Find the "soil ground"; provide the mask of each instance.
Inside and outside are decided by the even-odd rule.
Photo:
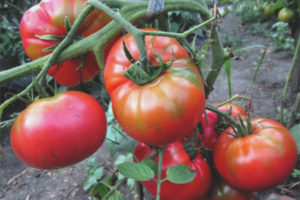
[[[87,177],[85,171],[86,160],[66,169],[48,171],[29,168],[20,162],[12,152],[9,141],[9,129],[5,133],[1,133],[0,144],[3,148],[3,157],[0,163],[0,200],[87,200],[92,199],[91,195],[82,189]],[[270,118],[276,120],[278,115],[277,107],[280,103],[280,97],[284,85],[285,77],[289,69],[291,63],[292,57],[288,52],[282,51],[276,53],[268,52],[257,76],[257,79],[248,95],[252,100],[252,104],[251,115]],[[220,30],[222,38],[226,38],[234,42],[239,40],[243,47],[247,47],[259,44],[263,45],[270,49],[271,40],[263,35],[253,35],[248,25],[242,26],[236,17],[229,15],[220,23]],[[249,50],[232,63],[233,67],[233,94],[243,94],[249,85],[256,66],[256,62],[260,59],[262,48],[254,48]],[[281,185],[265,192],[255,193],[255,199],[259,200],[300,199],[300,181],[291,177]],[[211,94],[209,98],[209,103],[218,103],[228,99],[226,75],[222,72],[217,81],[215,89]],[[104,165],[106,170],[111,170],[111,164],[115,159],[109,155],[104,145],[92,156],[95,156],[99,165]],[[123,192],[127,199],[133,199],[133,194],[124,188]],[[290,91],[288,94],[289,99],[288,106],[293,102],[293,95]],[[152,199],[147,193],[145,199],[149,200]],[[296,168],[300,169],[299,161]]]

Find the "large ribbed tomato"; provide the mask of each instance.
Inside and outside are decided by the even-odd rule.
[[[226,129],[218,138],[214,151],[214,160],[216,168],[222,177],[230,184],[237,188],[250,191],[267,189],[275,186],[285,180],[289,176],[295,165],[297,160],[297,148],[294,140],[289,130],[279,123],[270,119],[262,118],[253,118],[251,122],[253,129],[252,133],[244,137],[234,137],[235,133],[232,128]]]
[[[23,16],[20,25],[20,30],[23,46],[27,55],[31,59],[37,59],[50,53],[53,51],[44,51],[48,48],[59,43],[60,40],[41,39],[39,36],[53,35],[58,36],[64,36],[68,33],[65,27],[65,18],[67,17],[72,25],[77,17],[86,5],[86,0],[42,0],[40,3],[27,10]],[[58,83],[64,86],[74,86],[82,82],[85,82],[90,80],[99,73],[99,68],[93,53],[89,52],[83,56],[72,59],[51,67],[48,73],[55,78]],[[112,19],[100,10],[95,10],[85,19],[78,32],[79,36],[85,37],[90,35],[104,26]]]
[[[208,190],[211,184],[211,171],[209,166],[200,153],[197,154],[194,159],[190,159],[189,155],[185,151],[181,142],[177,141],[166,146],[165,151],[163,155],[162,168],[162,179],[166,178],[166,172],[169,167],[180,164],[188,166],[196,172],[196,176],[191,182],[183,184],[177,184],[167,181],[162,182],[161,187],[160,200],[200,200],[205,194]],[[158,164],[158,157],[157,155],[153,157],[150,147],[144,144],[139,142],[134,152],[136,158],[140,161],[144,160],[146,156],[152,156],[152,159]],[[152,195],[156,196],[157,183],[153,180],[148,181],[143,181],[142,184]]]
[[[100,104],[91,96],[82,92],[72,91],[68,91],[52,97],[38,100],[31,104],[18,116],[11,129],[11,144],[14,151],[18,158],[28,165],[36,168],[47,169],[59,168],[74,164],[86,158],[96,151],[102,144],[106,135],[106,116]]]
[[[118,40],[111,49],[108,55],[104,72],[104,80],[106,88],[111,98],[113,111],[116,119],[127,134],[138,140],[150,145],[165,145],[175,141],[188,135],[194,129],[204,110],[205,102],[205,98],[203,82],[198,70],[194,64],[189,60],[189,56],[185,50],[176,39],[168,37],[148,36],[145,37],[146,50],[151,63],[155,65],[160,64],[156,54],[160,55],[164,62],[169,62],[173,56],[174,60],[171,67],[151,82],[144,85],[137,85],[122,74],[130,67],[131,63],[126,56],[123,50],[123,41],[125,41],[127,47],[134,59],[139,60],[139,51],[132,35],[128,34]]]

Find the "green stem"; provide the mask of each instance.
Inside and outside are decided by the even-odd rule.
[[[68,59],[84,54],[89,51],[93,51],[100,48],[107,44],[110,40],[120,33],[121,27],[114,20],[104,27],[90,36],[83,39],[72,44],[66,48],[54,59],[51,62],[52,65],[56,64]],[[31,75],[36,72],[40,71],[44,63],[48,60],[51,55],[46,56],[26,64],[7,70],[0,72],[0,85],[14,80],[26,76]],[[107,5],[111,5],[115,7],[119,7],[123,17],[129,21],[134,21],[141,18],[146,16],[147,7],[148,5],[146,1],[137,2],[116,0],[112,1],[107,0],[103,0]],[[202,2],[198,2],[193,0],[166,0],[165,5],[164,12],[177,10],[194,12],[200,14],[204,20],[210,20],[210,13],[206,6]],[[213,48],[212,47],[213,54],[218,53],[224,51],[217,32],[216,29],[212,35],[212,38],[215,42],[212,44]],[[218,63],[218,65],[215,65],[216,68],[221,67],[224,62],[224,57],[217,56],[213,58],[213,63]],[[5,107],[12,102],[18,98],[13,96],[13,99],[8,100],[1,105],[0,108],[1,108],[0,112],[3,112],[4,107]],[[217,76],[219,74],[215,71],[213,76]],[[17,95],[25,95],[21,93]]]
[[[284,112],[283,114],[284,107],[286,103],[286,97],[290,80],[293,72],[295,68],[296,64],[296,62],[298,58],[300,51],[300,34],[299,34],[297,43],[294,54],[291,66],[289,71],[286,77],[286,79],[282,95],[281,99],[280,114],[280,122],[283,123],[284,121]]]
[[[217,31],[215,27],[213,27],[211,33],[211,39],[215,40],[214,41],[212,44],[212,60],[211,69],[206,78],[206,84],[205,91],[206,97],[207,99],[210,93],[214,88],[213,87],[216,80],[225,61],[231,57],[224,49],[223,47]]]
[[[96,48],[98,46],[103,46],[114,37],[120,33],[121,28],[116,22],[112,21],[104,27],[98,31],[88,37],[84,38],[69,46],[59,55],[54,64],[56,64],[68,59],[81,55]],[[25,76],[32,75],[32,73],[38,72],[49,57],[50,55],[41,58],[33,61],[29,63],[24,64],[11,69],[0,72],[0,85],[17,79]],[[115,7],[122,7],[121,12],[123,17],[129,21],[134,21],[143,17],[146,16],[147,2],[141,2],[123,1],[121,0],[117,1],[113,1],[105,0],[104,2]],[[209,11],[202,5],[193,1],[181,0],[167,0],[165,3],[165,7],[164,12],[172,11],[177,10],[183,10],[198,13],[205,16],[209,16]]]
[[[213,17],[209,19],[200,24],[197,25],[186,31],[182,33],[169,32],[157,31],[144,31],[142,32],[146,35],[163,36],[172,37],[179,39],[184,39],[191,34],[197,30],[209,24],[215,20],[217,18]]]
[[[158,176],[156,181],[157,183],[157,187],[156,200],[160,200],[160,195],[162,179],[162,167],[163,155],[165,148],[161,147],[158,147],[157,151],[158,149]]]
[[[251,101],[251,98],[250,98],[246,96],[242,96],[238,94],[235,95],[225,101],[218,104],[218,107],[225,104],[230,103],[235,100],[242,100],[240,99],[245,100]]]
[[[297,114],[300,113],[300,92],[298,92],[296,98],[292,111],[291,110],[290,120],[288,124],[287,128],[291,128],[295,123],[297,119],[295,118],[297,118]]]
[[[115,21],[124,28],[124,29],[132,34],[136,41],[138,49],[139,49],[140,56],[140,60],[142,64],[142,67],[146,69],[146,65],[147,66],[149,62],[145,45],[144,40],[144,36],[140,30],[135,27],[129,22],[111,9],[101,2],[97,0],[88,0],[87,2],[94,7],[103,11],[107,14]]]
[[[33,83],[30,83],[23,91],[18,94],[13,96],[5,101],[0,105],[0,121],[2,116],[2,115],[5,108],[12,103],[21,97],[25,95],[32,89],[33,85]]]
[[[29,84],[23,91],[7,100],[2,104],[0,106],[0,120],[4,109],[10,104],[22,96],[23,96],[29,92],[35,84],[41,86],[41,81],[42,83],[48,71],[48,69],[56,62],[54,62],[66,46],[71,43],[73,39],[76,35],[76,33],[81,24],[85,18],[85,17],[94,9],[90,6],[84,9],[78,17],[74,23],[74,24],[70,31],[65,38],[57,47],[53,52],[48,58],[44,64],[42,69],[38,75],[37,74],[36,80]],[[41,91],[44,95],[46,95],[44,90],[42,88]]]
[[[59,55],[73,40],[76,37],[77,31],[81,25],[84,20],[87,16],[94,8],[91,6],[87,6],[87,7],[83,9],[83,10],[75,21],[72,27],[65,37],[58,45],[47,60],[44,65],[41,71],[37,77],[37,80],[39,80],[41,84],[43,81],[50,67],[55,64],[55,61]]]
[[[234,120],[236,119],[231,118],[231,116],[226,113],[223,112],[218,110],[218,109],[212,106],[208,105],[206,105],[205,108],[214,112],[223,117],[227,120],[235,127],[239,130],[241,130],[241,126],[238,121]]]
[[[135,181],[135,200],[143,200],[144,198],[144,196],[143,187],[141,183],[137,181]]]
[[[266,54],[266,50],[265,48],[260,58],[258,63],[257,64],[256,68],[250,83],[247,89],[246,90],[245,94],[247,97],[248,93],[252,87],[253,85],[256,80],[257,75],[260,68],[262,64]]]
[[[108,197],[112,195],[126,180],[126,178],[124,178],[120,180],[116,183],[117,184],[112,187],[109,187],[110,191],[108,193],[107,192],[103,198],[104,199],[108,199]],[[107,186],[109,186],[108,184]]]

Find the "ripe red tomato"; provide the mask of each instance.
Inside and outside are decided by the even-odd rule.
[[[216,128],[216,126],[218,122],[218,116],[215,112],[208,110],[206,110],[206,118],[204,114],[203,114],[200,120],[201,126],[201,133],[199,133],[199,137],[202,142],[203,145],[208,148],[213,149],[216,143],[218,135]],[[246,113],[239,105],[226,103],[228,104],[223,104],[222,106],[218,107],[218,110],[229,113],[231,117],[237,120],[239,120],[240,115],[242,119],[246,119],[247,115]]]
[[[214,151],[214,160],[216,168],[222,177],[230,184],[237,188],[250,191],[267,189],[275,186],[285,180],[290,174],[296,164],[297,156],[297,148],[294,140],[289,130],[279,123],[270,119],[260,118],[255,118],[250,121],[253,127],[253,132],[249,135],[245,137],[236,138],[231,135],[235,135],[234,131],[230,128],[226,129],[218,138]]]
[[[67,33],[64,22],[66,15],[72,24],[86,5],[86,0],[42,0],[40,3],[27,10],[23,16],[20,25],[20,31],[24,49],[27,55],[31,59],[36,59],[51,53],[52,51],[45,52],[44,50],[54,45],[58,44],[61,40],[51,40],[41,39],[36,36],[52,35],[59,36],[65,36]],[[83,82],[87,82],[100,72],[95,58],[92,53],[87,53],[85,56],[72,59],[51,67],[49,71],[49,75],[53,76],[60,85],[71,87]],[[78,34],[83,37],[88,36],[105,26],[112,19],[101,11],[95,10],[87,17],[79,29]]]
[[[201,126],[201,133],[198,134],[199,137],[203,145],[207,148],[214,149],[214,147],[216,143],[218,135],[216,129],[215,131],[215,126],[218,120],[218,116],[216,113],[206,109],[206,112],[207,120],[204,114],[202,116],[200,120]]]
[[[240,115],[242,119],[246,119],[247,115],[247,114],[243,109],[243,108],[236,104],[232,104],[228,103],[226,104],[224,104],[218,107],[218,111],[219,110],[223,112],[231,112],[229,113],[231,117],[232,118],[238,120]]]
[[[211,172],[209,166],[200,153],[192,160],[190,159],[189,155],[185,152],[183,148],[183,144],[179,141],[167,145],[163,155],[162,176],[163,180],[166,176],[166,172],[169,167],[179,164],[182,164],[190,167],[197,172],[196,176],[193,181],[185,184],[178,184],[172,183],[168,181],[164,181],[161,185],[161,193],[160,200],[190,200],[201,199],[205,194],[208,190],[211,184]],[[137,159],[141,161],[145,159],[145,157],[151,155],[150,147],[144,144],[139,142],[134,152]],[[156,190],[157,184],[153,179],[149,181],[143,181],[142,183],[145,188],[154,196],[156,195]],[[158,156],[156,156],[152,159],[158,164]]]
[[[131,64],[123,50],[123,41],[125,41],[127,47],[134,59],[139,60],[139,55],[138,48],[132,35],[128,34],[118,40],[111,49],[108,55],[104,72],[104,80],[106,88],[111,98],[113,111],[116,119],[127,134],[138,140],[150,145],[165,145],[175,141],[188,135],[194,129],[204,110],[205,102],[205,98],[203,82],[196,66],[190,62],[188,54],[182,46],[173,38],[168,37],[148,36],[145,37],[146,50],[151,63],[157,65],[159,64],[157,57],[156,52],[161,56],[164,62],[170,61],[173,55],[175,60],[169,69],[151,82],[141,86],[136,84],[132,81],[122,75]]]
[[[206,196],[205,200],[249,200],[253,199],[253,195],[251,192],[247,192],[241,191],[229,185],[227,182],[220,178],[216,178],[218,179],[213,180],[212,186],[209,192]]]
[[[96,151],[102,144],[106,135],[106,116],[100,104],[91,96],[82,92],[72,91],[68,91],[52,97],[38,100],[31,104],[18,116],[11,129],[11,143],[13,150],[19,159],[28,165],[36,168],[47,169],[59,168],[74,164],[86,158]]]

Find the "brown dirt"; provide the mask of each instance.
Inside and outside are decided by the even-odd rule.
[[[11,149],[9,139],[9,129],[5,132],[1,133],[0,144],[3,148],[3,158],[0,162],[0,200],[60,200],[87,200],[92,199],[91,195],[87,192],[83,191],[82,187],[86,179],[85,166],[86,161],[83,161],[73,166],[59,170],[40,170],[27,167],[18,160]],[[280,96],[282,92],[286,74],[289,69],[292,57],[285,51],[274,53],[268,53],[257,76],[257,80],[250,91],[249,95],[252,99],[252,108],[251,115],[271,118],[276,120],[278,112],[276,108],[280,103]],[[238,60],[233,60],[233,94],[243,94],[248,86],[252,77],[257,62],[261,54],[261,49],[257,48],[248,51]],[[240,37],[244,48],[255,44],[260,44],[270,48],[270,39],[262,35],[252,35],[249,26],[241,26],[236,17],[230,15],[223,19],[220,25],[220,31],[223,37],[228,36],[233,40]],[[273,189],[260,193],[256,193],[256,199],[266,199],[270,200],[289,199],[300,199],[300,189],[299,184],[291,188],[286,184],[296,183],[300,180],[296,180],[290,177],[285,183]],[[209,103],[217,103],[227,99],[227,85],[226,78],[223,72],[217,81],[216,87],[209,99]],[[112,166],[114,158],[109,155],[104,145],[94,154],[99,165],[104,165],[109,170],[109,166]],[[133,199],[132,192],[123,188],[126,199]],[[293,101],[293,95],[289,93],[289,107]],[[148,200],[153,199],[146,195]]]

